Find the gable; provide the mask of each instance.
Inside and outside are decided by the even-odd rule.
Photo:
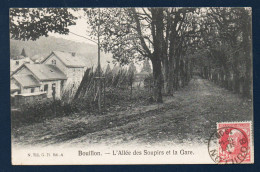
[[[10,84],[14,84],[19,85],[19,83],[13,78],[11,78],[10,83]]]
[[[16,80],[12,78],[10,82],[10,90],[12,91],[16,91],[20,90],[20,85]]]
[[[22,67],[15,72],[16,75],[26,75],[33,74],[29,69],[24,66]]]
[[[21,75],[19,76],[28,75],[33,75],[36,79],[40,81],[47,80],[66,80],[67,78],[65,74],[57,67],[55,65],[43,64],[24,64],[24,65],[17,69],[11,76],[12,77],[15,75]]]
[[[52,57],[55,56],[67,67],[70,68],[84,68],[86,66],[84,61],[82,61],[80,56],[78,56],[73,53],[73,54],[70,52],[56,51],[54,51],[41,62],[45,64],[47,64],[44,62],[48,61],[49,65],[50,60],[49,62],[48,60]]]
[[[53,64],[52,61],[55,60],[56,62],[56,66],[62,71],[66,72],[67,67],[66,66],[56,55],[52,53],[49,57],[42,62],[42,64]]]
[[[35,87],[40,86],[40,82],[32,75],[23,75],[19,74],[21,75],[14,75],[13,78],[14,79],[21,85],[24,87]]]
[[[15,70],[11,76],[13,80],[15,75],[16,76],[22,77],[27,75],[31,75],[32,76],[37,80],[39,80],[39,78],[30,70],[28,68],[25,63],[24,65],[23,63],[23,65],[19,67],[16,71]],[[32,65],[31,63],[30,65]]]

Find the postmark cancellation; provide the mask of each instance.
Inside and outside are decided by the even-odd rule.
[[[252,128],[252,124],[249,120],[245,122],[225,122],[217,123],[217,130],[210,137],[208,144],[209,154],[211,158],[215,163],[222,164],[239,164],[244,163],[242,164],[253,163],[254,161],[253,151]]]

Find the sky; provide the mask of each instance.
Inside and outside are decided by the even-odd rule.
[[[88,38],[91,39],[89,36],[89,32],[90,33],[88,24],[86,23],[86,19],[82,18],[83,19],[79,19],[76,21],[76,25],[70,26],[68,27],[71,32]],[[62,38],[70,40],[77,42],[82,42],[91,44],[96,45],[95,43],[91,41],[76,35],[70,33],[67,35],[63,35],[56,33],[51,33],[48,35],[53,36],[58,38]],[[88,29],[88,33],[87,31]]]
[[[77,42],[81,42],[90,44],[94,45],[98,45],[97,44],[89,40],[88,39],[91,39],[89,35],[90,35],[90,28],[86,21],[87,21],[86,17],[82,15],[84,14],[83,13],[79,11],[80,12],[70,11],[72,14],[78,17],[80,16],[82,17],[76,20],[76,25],[70,26],[68,27],[71,33],[69,33],[68,35],[64,35],[56,33],[49,33],[50,36],[55,36],[53,37],[61,38]],[[135,63],[136,68],[138,72],[140,72],[142,67],[142,63]],[[76,34],[86,37],[87,39],[74,35]],[[72,34],[72,33],[76,33],[74,34]]]
[[[90,27],[87,23],[87,19],[85,15],[84,17],[84,12],[80,10],[78,11],[74,11],[71,9],[69,9],[69,11],[70,13],[78,18],[76,21],[76,25],[73,25],[68,27],[71,33],[69,33],[68,35],[63,35],[56,33],[50,33],[50,35],[58,38],[62,38],[70,40],[77,42],[82,42],[91,44],[96,45],[96,43],[92,42],[90,37]],[[91,40],[88,40],[84,38],[80,37],[81,36],[86,37],[87,38]],[[74,34],[71,34],[73,33],[76,33]],[[76,36],[79,35],[81,35],[80,36]]]

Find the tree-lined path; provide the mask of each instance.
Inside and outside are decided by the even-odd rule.
[[[195,71],[205,78],[211,80],[239,94],[243,94],[246,97],[252,97],[252,8],[235,8],[228,7],[224,8],[214,7],[203,8],[177,7],[174,8],[82,8],[74,9],[68,8],[29,8],[27,9],[15,8],[10,9],[10,35],[12,39],[23,40],[35,40],[43,36],[47,36],[52,32],[63,34],[67,34],[71,33],[70,26],[77,25],[78,19],[84,19],[86,32],[79,36],[91,40],[85,37],[87,35],[96,43],[98,44],[99,50],[111,53],[114,60],[122,65],[127,65],[140,60],[148,60],[152,63],[153,93],[152,99],[157,102],[162,103],[162,95],[163,89],[168,95],[172,95],[174,91],[186,85],[191,78],[192,73]],[[98,77],[100,77],[100,71],[98,66]]]
[[[89,145],[97,143],[112,145],[127,143],[138,143],[151,144],[165,141],[177,143],[186,143],[192,141],[206,143],[210,135],[216,128],[216,122],[227,121],[241,121],[252,120],[252,103],[251,101],[224,89],[207,80],[194,76],[186,87],[174,93],[174,96],[163,97],[165,102],[159,105],[155,104],[145,106],[136,104],[124,111],[112,112],[98,116],[87,116],[83,114],[75,114],[64,117],[59,117],[41,122],[20,127],[12,130],[12,138],[15,144],[29,145],[34,144],[42,144],[46,145],[53,144],[80,144]]]

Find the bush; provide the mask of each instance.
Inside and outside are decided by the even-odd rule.
[[[78,108],[73,103],[69,104],[70,103],[64,103],[60,100],[53,101],[49,99],[50,100],[40,101],[36,101],[32,103],[28,103],[21,105],[20,111],[12,111],[11,114],[12,125],[15,126],[20,125],[25,123],[29,123],[40,122],[46,119],[47,118],[51,118],[55,117],[68,115],[72,113],[78,112]]]
[[[98,108],[98,104],[96,99],[94,102],[94,77],[95,75],[93,69],[86,74],[88,74],[85,79],[86,83],[82,83],[86,88],[82,89],[86,92],[80,94],[76,99],[74,98],[75,90],[69,88],[63,92],[61,100],[54,101],[51,99],[36,101],[32,103],[22,104],[20,111],[11,111],[12,123],[13,127],[24,124],[29,124],[37,122],[41,122],[46,119],[64,116],[79,112],[84,112],[97,114]],[[106,78],[106,108],[109,108],[113,110],[113,106],[128,106],[129,103],[134,102],[145,102],[149,98],[147,90],[141,90],[133,91],[130,95],[130,90],[129,88],[134,79],[133,74],[124,69],[122,69],[115,73],[110,72],[104,74]],[[104,98],[102,94],[102,100],[103,102]],[[152,76],[149,76],[150,81]],[[102,107],[104,105],[102,102]]]

